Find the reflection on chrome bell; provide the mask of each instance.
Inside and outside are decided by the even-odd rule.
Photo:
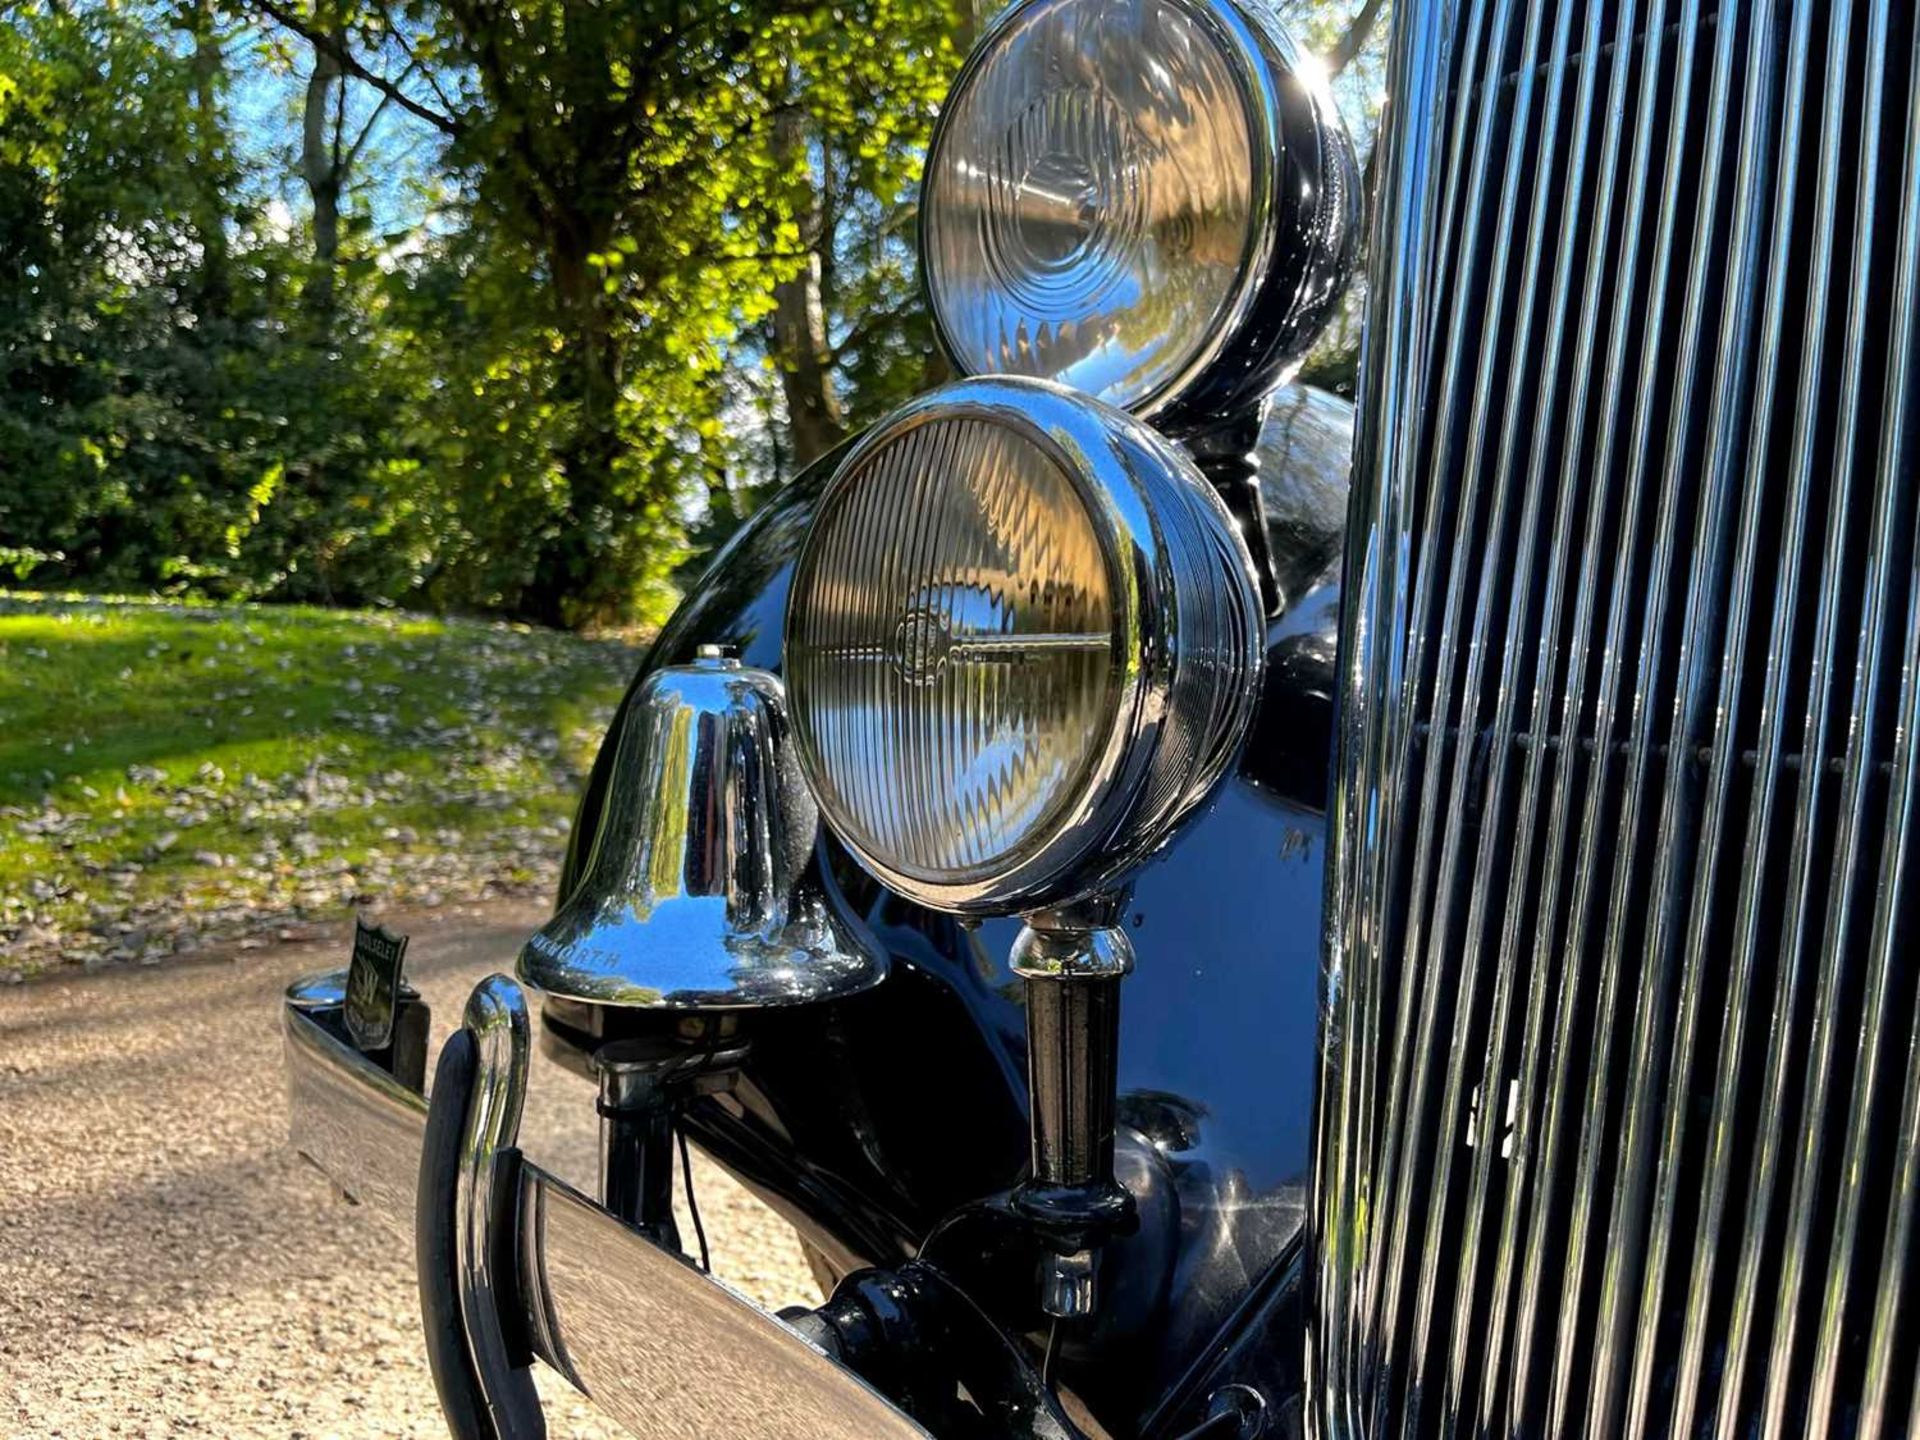
[[[885,953],[822,882],[815,851],[819,817],[792,753],[784,690],[776,677],[703,647],[693,664],[661,668],[644,681],[623,714],[598,830],[579,886],[521,952],[518,975],[542,992],[592,1004],[688,1009],[769,1007],[844,997],[875,985],[886,973]]]

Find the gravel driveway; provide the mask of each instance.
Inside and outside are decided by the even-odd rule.
[[[59,979],[0,991],[0,1435],[24,1437],[168,1436],[187,1432],[236,1437],[445,1436],[419,1343],[411,1258],[372,1217],[339,1202],[323,1178],[288,1150],[277,1002],[289,978],[345,963],[346,931],[335,941],[286,944],[205,963]],[[522,904],[388,918],[413,936],[408,963],[444,1037],[472,984],[490,970],[509,969],[520,940],[544,913]],[[791,1229],[696,1154],[696,1185],[718,1273],[767,1306],[819,1300]],[[522,1144],[538,1161],[591,1190],[596,1122],[588,1082],[539,1061],[530,1086]],[[623,1435],[572,1391],[542,1372],[551,1435],[583,1437]]]

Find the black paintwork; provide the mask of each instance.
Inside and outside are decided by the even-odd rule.
[[[1351,140],[1326,87],[1302,82],[1300,52],[1265,7],[1246,7],[1246,15],[1278,81],[1281,139],[1274,183],[1277,223],[1273,251],[1245,321],[1209,370],[1171,405],[1159,423],[1172,432],[1210,425],[1272,389],[1280,376],[1293,370],[1336,313],[1357,266],[1364,220],[1361,179]]]
[[[1278,445],[1259,456],[1265,516],[1277,591],[1293,603],[1270,627],[1267,680],[1243,763],[1209,806],[1138,878],[1125,916],[1139,960],[1123,991],[1119,1064],[1120,1173],[1141,1196],[1142,1226],[1112,1246],[1102,1280],[1105,1320],[1089,1335],[1068,1338],[1061,1373],[1111,1430],[1133,1432],[1204,1356],[1232,1343],[1220,1330],[1294,1256],[1304,1214],[1317,1034],[1323,825],[1336,589],[1302,578],[1337,549],[1325,496],[1345,483],[1325,470],[1343,445]],[[694,1103],[685,1121],[700,1144],[783,1211],[838,1272],[908,1260],[943,1220],[1014,1185],[1026,1171],[1028,1135],[1022,984],[1005,965],[1019,922],[999,919],[970,928],[884,892],[827,839],[824,870],[893,956],[891,977],[874,991],[835,1004],[752,1015],[752,1049],[731,1092]],[[662,634],[647,665],[685,662],[699,643],[731,644],[745,663],[778,671],[790,565],[834,456],[777,496],[719,557]],[[546,1001],[548,1032],[577,1053],[645,1021],[635,1014]],[[1298,1345],[1243,1347],[1235,1377],[1294,1384]],[[570,886],[593,830],[611,756],[603,750],[588,785],[563,882]],[[1323,396],[1310,404],[1341,419],[1345,406]]]
[[[1076,1440],[1084,1433],[1075,1427],[1045,1379],[999,1321],[982,1309],[974,1293],[925,1260],[912,1260],[893,1270],[864,1270],[846,1278],[812,1317],[810,1328],[826,1340],[829,1353],[860,1374],[934,1434],[954,1440],[995,1440],[1013,1434],[1038,1440]]]
[[[1298,1440],[1304,1433],[1304,1354],[1301,1339],[1306,1325],[1304,1255],[1296,1248],[1249,1289],[1242,1303],[1222,1329],[1220,1342],[1201,1353],[1192,1369],[1169,1390],[1158,1410],[1144,1423],[1141,1434],[1154,1438],[1185,1435],[1200,1425],[1214,1408],[1208,1403],[1228,1386],[1249,1386],[1264,1403],[1262,1440]]]

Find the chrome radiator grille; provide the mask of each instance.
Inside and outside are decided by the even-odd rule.
[[[1403,0],[1398,11],[1349,550],[1313,1236],[1312,1403],[1322,1435],[1920,1436],[1920,996],[1920,847],[1915,828],[1920,609],[1915,560],[1920,432],[1920,77],[1914,5],[1820,0]]]

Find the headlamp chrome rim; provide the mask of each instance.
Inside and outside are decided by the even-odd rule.
[[[1115,689],[1102,717],[1106,732],[1061,799],[989,873],[955,876],[914,869],[872,849],[842,815],[814,727],[811,697],[788,669],[796,753],[829,828],[859,863],[895,892],[938,910],[975,914],[1013,913],[1089,894],[1142,862],[1211,789],[1236,756],[1257,695],[1265,642],[1253,562],[1228,511],[1182,450],[1128,414],[1050,381],[1018,377],[973,377],[911,400],[853,444],[819,498],[815,525],[839,502],[872,457],[923,424],[972,418],[1008,428],[1044,449],[1071,483],[1099,536],[1112,589]],[[810,600],[812,539],[797,560],[785,618],[788,656],[795,654],[796,614]],[[1199,754],[1175,786],[1161,772],[1164,748],[1176,732],[1197,734]],[[1211,689],[1195,682],[1196,667],[1210,668]]]
[[[1264,7],[1233,0],[1163,0],[1212,37],[1227,58],[1246,121],[1251,164],[1248,233],[1234,284],[1198,346],[1171,377],[1118,407],[1143,419],[1174,420],[1263,392],[1324,327],[1356,266],[1360,228],[1358,163],[1330,92],[1282,26]],[[1293,237],[1307,258],[1298,277],[1275,274],[1282,240],[1277,182],[1290,149],[1312,145],[1323,190],[1309,233]],[[988,25],[960,67],[931,129],[923,185],[930,187],[960,101],[1005,39],[1035,10],[1061,0],[1017,0]],[[924,192],[916,245],[922,291],[936,342],[956,373],[969,378],[1000,373],[971,366],[942,307],[931,247],[931,195]]]

